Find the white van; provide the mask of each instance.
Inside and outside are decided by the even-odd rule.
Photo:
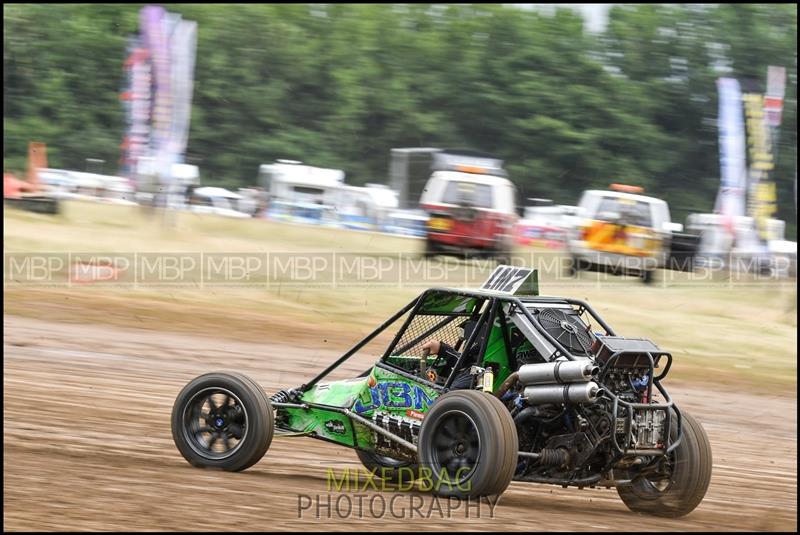
[[[513,227],[518,218],[516,211],[516,189],[512,182],[497,170],[473,165],[456,165],[453,170],[440,170],[433,173],[421,195],[420,207],[429,214],[427,229],[425,255],[430,256],[441,253],[482,255],[495,257],[506,263],[512,248]]]
[[[583,269],[601,268],[608,271],[640,276],[645,282],[651,282],[656,269],[665,267],[669,257],[672,233],[684,230],[682,225],[671,222],[669,208],[664,200],[642,195],[639,187],[613,184],[610,190],[588,190],[584,192],[579,203],[579,214],[576,225],[569,231],[568,250],[572,258],[571,273]]]
[[[238,210],[238,204],[243,196],[220,187],[201,187],[193,190],[190,196],[189,203],[189,210],[196,213],[221,215],[225,217],[240,218],[250,218],[250,214]]]

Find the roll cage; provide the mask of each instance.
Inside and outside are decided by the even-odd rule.
[[[392,316],[315,377],[297,389],[301,393],[308,390],[359,351],[364,346],[408,312],[410,312],[376,366],[413,380],[443,393],[449,391],[458,371],[462,368],[468,350],[479,341],[478,364],[483,363],[489,336],[488,332],[478,340],[480,334],[486,325],[500,324],[507,360],[513,372],[518,367],[509,340],[509,320],[513,318],[528,326],[528,333],[521,329],[528,340],[533,336],[545,340],[555,349],[550,359],[578,360],[587,357],[575,355],[548,332],[528,308],[548,306],[572,307],[580,315],[585,313],[604,330],[604,336],[617,336],[614,331],[586,301],[563,297],[519,296],[490,291],[446,288],[432,288],[425,291]],[[601,365],[601,370],[597,380],[604,393],[613,402],[612,417],[615,422],[622,422],[628,440],[622,444],[618,442],[616,433],[612,433],[613,447],[618,454],[658,455],[671,452],[678,446],[682,436],[680,412],[661,383],[671,367],[672,355],[665,351],[648,351],[621,349],[610,354]],[[465,341],[457,362],[453,366],[444,384],[438,384],[389,362],[390,357],[405,350],[436,332],[435,328],[414,335],[411,340],[399,347],[415,317],[423,313],[442,316],[442,320],[433,327],[438,327],[462,318],[478,321]],[[622,399],[603,383],[611,370],[626,356],[644,358],[648,370],[647,399],[651,400],[654,385],[664,399],[664,403],[632,403]],[[671,408],[677,416],[677,438],[662,450],[636,450],[630,447],[630,432],[635,411],[665,411],[666,429],[670,428]],[[426,309],[432,303],[441,302],[441,297],[464,298],[466,303],[472,303],[462,310]],[[667,361],[659,375],[654,374],[662,357]],[[620,407],[626,408],[624,418],[619,419]],[[498,380],[503,382],[507,378],[499,375]]]

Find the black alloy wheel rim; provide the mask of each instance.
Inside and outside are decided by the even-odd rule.
[[[248,422],[247,412],[241,400],[229,390],[217,386],[201,390],[192,396],[185,406],[183,417],[183,430],[185,439],[193,450],[202,457],[212,460],[219,460],[227,458],[239,449],[247,436]]]
[[[441,417],[435,430],[432,451],[433,471],[439,475],[443,469],[446,472],[450,482],[457,484],[461,483],[469,479],[476,468],[480,458],[481,448],[480,438],[477,427],[470,416],[460,411],[450,411]]]

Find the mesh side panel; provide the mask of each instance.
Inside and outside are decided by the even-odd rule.
[[[350,379],[358,376],[363,372],[373,366],[381,359],[400,328],[405,324],[410,312],[406,313],[386,327],[383,331],[361,348],[351,357],[322,380],[323,383],[339,380]],[[316,374],[330,364],[333,359],[325,354],[319,355],[315,352],[310,352],[304,363],[312,374]],[[361,340],[371,332],[371,327],[353,331],[347,345],[343,345],[337,348],[340,355],[347,349]]]
[[[426,342],[432,340],[438,340],[446,343],[454,347],[465,332],[461,326],[468,318],[461,316],[452,317],[437,315],[416,315],[394,349],[392,355],[410,356],[420,358],[423,354],[422,345]]]

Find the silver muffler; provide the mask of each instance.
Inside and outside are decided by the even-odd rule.
[[[530,364],[521,366],[518,371],[519,382],[526,386],[530,385],[551,384],[556,383],[560,384],[586,382],[591,380],[599,371],[599,367],[587,359],[573,361],[559,361],[546,363]]]
[[[560,403],[594,403],[603,391],[597,383],[591,381],[583,383],[572,383],[560,385],[547,385],[527,386],[524,390],[524,396],[529,405],[534,405]]]

